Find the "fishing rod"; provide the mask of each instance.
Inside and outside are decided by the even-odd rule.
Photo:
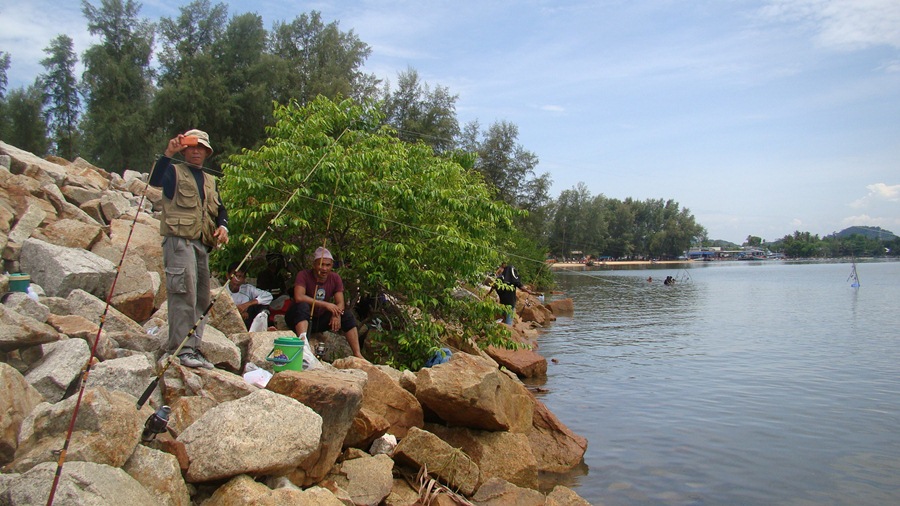
[[[147,387],[137,402],[137,409],[141,409],[158,386],[159,382],[189,339],[194,336],[198,327],[203,323],[220,296],[226,291],[223,286],[217,293],[176,349],[171,353],[156,376]],[[281,216],[295,196],[299,193],[301,186],[298,186],[282,206],[278,212],[268,223],[264,231],[254,243],[240,262],[236,270],[241,270],[244,265],[261,242],[272,229],[273,223]],[[305,183],[318,168],[330,151],[330,149],[325,151],[301,183]],[[347,131],[346,127],[335,140],[331,147],[335,147]]]
[[[132,224],[123,249],[122,254],[116,267],[116,272],[107,295],[103,312],[100,317],[97,333],[90,351],[90,355],[82,373],[81,383],[75,405],[68,426],[63,446],[59,453],[56,470],[48,498],[47,505],[52,506],[61,476],[62,469],[66,459],[74,428],[92,366],[96,356],[98,345],[115,290],[138,218],[143,208],[149,183],[145,183],[134,217]],[[150,169],[148,177],[153,173],[155,166]]]

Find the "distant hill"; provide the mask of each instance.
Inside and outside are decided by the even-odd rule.
[[[732,250],[739,249],[740,245],[724,240],[714,240],[709,242],[709,246],[714,247],[719,247],[725,250]]]
[[[835,237],[841,239],[850,237],[852,235],[860,235],[868,239],[878,239],[888,241],[898,238],[895,234],[879,227],[859,226],[852,226],[832,235]]]

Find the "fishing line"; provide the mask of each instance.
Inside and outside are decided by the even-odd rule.
[[[222,287],[178,346],[168,357],[161,370],[148,386],[137,402],[137,409],[141,409],[158,385],[160,380],[168,369],[173,363],[179,352],[190,338],[195,334],[196,330],[203,322],[220,296],[226,292],[226,287]],[[273,231],[272,224],[280,217],[294,197],[299,194],[300,186],[298,186],[286,201],[278,212],[268,223],[265,229],[245,255],[235,270],[239,272],[269,231]],[[331,148],[337,146],[340,140],[349,129],[345,128],[335,140],[330,148],[325,151],[301,183],[305,183],[312,175],[331,152]]]

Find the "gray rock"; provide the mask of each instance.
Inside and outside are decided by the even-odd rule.
[[[107,360],[94,366],[89,374],[87,388],[103,387],[110,391],[120,391],[138,397],[140,396],[156,375],[154,363],[145,355],[134,355],[132,356]],[[160,390],[156,389],[150,400],[152,406],[157,407],[162,405],[162,396]]]
[[[233,372],[238,372],[241,367],[241,352],[238,346],[226,337],[222,332],[211,326],[206,326],[202,340],[200,344],[200,351],[207,359],[218,367],[225,368]]]
[[[33,204],[28,206],[26,212],[20,216],[18,221],[8,235],[8,240],[13,243],[22,244],[26,241],[45,219],[48,214],[39,205]]]
[[[145,406],[141,412],[135,409],[137,399],[131,395],[120,392],[111,392],[102,387],[85,389],[67,453],[67,461],[87,461],[119,467],[123,465],[139,443],[144,422],[154,410]],[[8,466],[12,472],[24,472],[42,462],[56,462],[55,452],[63,446],[78,396],[73,396],[55,404],[44,402],[35,407],[22,423],[15,461]]]
[[[66,392],[74,381],[78,379],[90,356],[90,350],[84,340],[78,339],[68,339],[61,341],[42,345],[43,351],[43,357],[26,373],[25,378],[35,389],[39,391],[48,402],[54,403],[62,400]]]
[[[463,494],[468,496],[475,492],[480,476],[480,471],[478,467],[462,450],[454,448],[435,435],[427,431],[413,427],[395,448],[393,456],[395,463],[411,466],[416,469],[427,467],[429,475],[455,490],[459,490]]]
[[[13,292],[8,295],[3,303],[9,309],[18,313],[29,317],[41,323],[45,323],[50,313],[50,309],[46,306],[38,301],[34,300],[26,294],[21,292]]]
[[[191,501],[188,489],[183,479],[177,458],[173,455],[138,444],[134,452],[125,464],[123,470],[140,483],[154,497],[156,504],[170,506],[191,506]]]
[[[344,461],[340,467],[340,472],[329,476],[336,484],[348,494],[354,505],[376,506],[380,504],[382,500],[390,494],[393,484],[393,460],[386,455],[379,455],[372,457],[364,457]]]
[[[100,199],[100,207],[107,222],[109,223],[126,213],[131,209],[132,205],[129,199],[128,199],[119,192],[115,191],[106,191]]]
[[[20,314],[0,304],[0,352],[26,348],[41,344],[57,341],[61,338],[60,334],[51,327],[28,316]]]
[[[36,405],[43,401],[41,394],[29,384],[19,372],[10,365],[0,362],[0,413],[4,413],[0,420],[0,467],[12,461],[18,445],[19,430],[24,419]]]
[[[113,307],[109,307],[107,310],[103,329],[108,332],[110,337],[116,340],[122,347],[138,351],[156,352],[161,348],[166,339],[165,335],[150,335],[136,322]],[[79,289],[74,289],[67,297],[72,314],[78,314],[99,325],[106,306],[104,301],[91,294]]]
[[[79,249],[62,247],[35,239],[27,239],[23,245],[20,260],[21,268],[30,274],[32,279],[43,287],[48,295],[65,297],[75,289],[81,289],[105,299],[115,275],[115,264],[93,253]]]
[[[259,475],[285,471],[296,467],[312,453],[317,450],[322,430],[322,420],[320,416],[296,400],[264,390],[259,390],[238,400],[224,403],[208,411],[178,437],[178,441],[184,444],[190,463],[187,473],[188,482],[200,482],[226,478],[243,474]]]
[[[54,498],[56,504],[79,505],[110,505],[117,504],[133,506],[157,506],[158,502],[153,497],[139,482],[120,469],[106,465],[89,462],[67,461],[64,465],[60,480]],[[46,504],[57,467],[56,462],[45,462],[18,476],[0,496],[0,503],[12,505],[31,505]]]

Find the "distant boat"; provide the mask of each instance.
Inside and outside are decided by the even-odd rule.
[[[860,287],[860,284],[857,272],[856,265],[855,261],[853,261],[850,274],[848,278],[848,282],[852,280],[851,287],[857,288]]]

